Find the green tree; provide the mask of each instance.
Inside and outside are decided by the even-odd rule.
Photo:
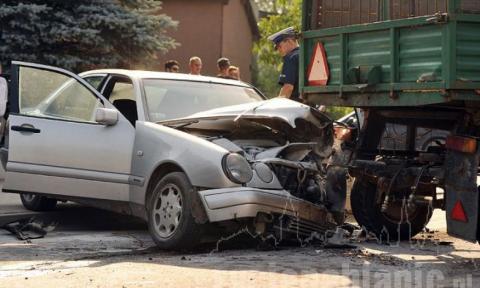
[[[256,70],[255,85],[269,98],[277,96],[280,88],[277,82],[282,66],[282,59],[275,50],[271,41],[267,40],[268,36],[287,27],[294,26],[299,32],[301,27],[301,16],[302,0],[293,0],[289,1],[283,0],[255,0],[260,10],[269,13],[270,15],[260,20],[259,25],[259,29],[261,34],[261,38],[254,46],[253,51],[256,56]],[[343,107],[327,107],[327,112],[333,119],[337,119],[352,111],[352,109]]]
[[[168,29],[176,27],[177,23],[164,14],[160,14],[161,2],[150,0],[103,0],[1,0],[0,5],[0,60],[4,67],[12,60],[30,61],[62,67],[74,71],[80,71],[93,68],[110,67],[127,68],[137,66],[145,66],[155,58],[158,53],[165,53],[179,44],[165,34]]]
[[[256,0],[257,4],[261,10],[270,13],[269,17],[262,18],[258,24],[261,35],[260,41],[256,42],[253,49],[256,56],[257,66],[256,85],[269,97],[276,97],[280,88],[277,82],[282,66],[282,59],[274,49],[272,42],[266,39],[268,36],[285,28],[292,26],[299,30],[301,23],[301,0],[293,0],[289,1],[281,0]]]

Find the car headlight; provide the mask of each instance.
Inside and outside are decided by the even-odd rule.
[[[250,165],[245,158],[239,154],[235,153],[231,153],[224,156],[223,161],[223,168],[228,178],[232,181],[239,184],[243,184],[248,182],[252,179],[253,175],[252,169]]]
[[[269,166],[264,163],[256,163],[253,168],[255,171],[259,179],[260,178],[263,182],[267,183],[271,183],[273,180],[274,175],[273,174],[272,170],[269,167]]]

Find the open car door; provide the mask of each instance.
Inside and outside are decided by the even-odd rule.
[[[58,195],[58,199],[80,198],[92,198],[125,201],[129,201],[129,187],[132,153],[135,133],[134,128],[108,101],[80,77],[66,70],[38,64],[19,62],[13,62],[12,67],[9,100],[8,136],[6,140],[8,147],[5,182],[3,189],[7,192],[43,194],[53,198]],[[99,112],[116,114],[119,120],[108,124],[97,122]]]

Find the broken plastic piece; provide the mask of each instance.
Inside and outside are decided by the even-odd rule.
[[[32,218],[23,219],[13,222],[7,224],[0,228],[2,228],[10,232],[16,236],[20,240],[37,239],[42,238],[49,232],[53,231],[57,225],[56,223],[44,224],[43,222],[32,217]]]
[[[331,237],[327,238],[325,244],[325,248],[346,249],[353,249],[357,247],[355,246],[350,244],[348,240],[345,232],[347,232],[342,228],[337,228],[333,235]]]

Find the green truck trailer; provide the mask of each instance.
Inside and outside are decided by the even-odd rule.
[[[343,147],[352,147],[354,157],[349,164],[350,174],[356,178],[351,193],[352,212],[360,225],[380,237],[394,239],[407,239],[421,231],[427,224],[435,208],[446,209],[448,233],[471,241],[479,241],[479,192],[477,182],[480,151],[479,139],[480,129],[480,0],[304,0],[303,11],[300,64],[300,88],[303,98],[312,104],[357,107],[363,119],[361,127],[347,127],[355,137]],[[431,144],[421,147],[417,144],[420,131],[431,133]],[[384,145],[391,129],[397,129],[403,133],[395,133],[395,147]],[[444,131],[449,137],[437,137],[434,131]],[[430,135],[420,135],[424,139]]]

